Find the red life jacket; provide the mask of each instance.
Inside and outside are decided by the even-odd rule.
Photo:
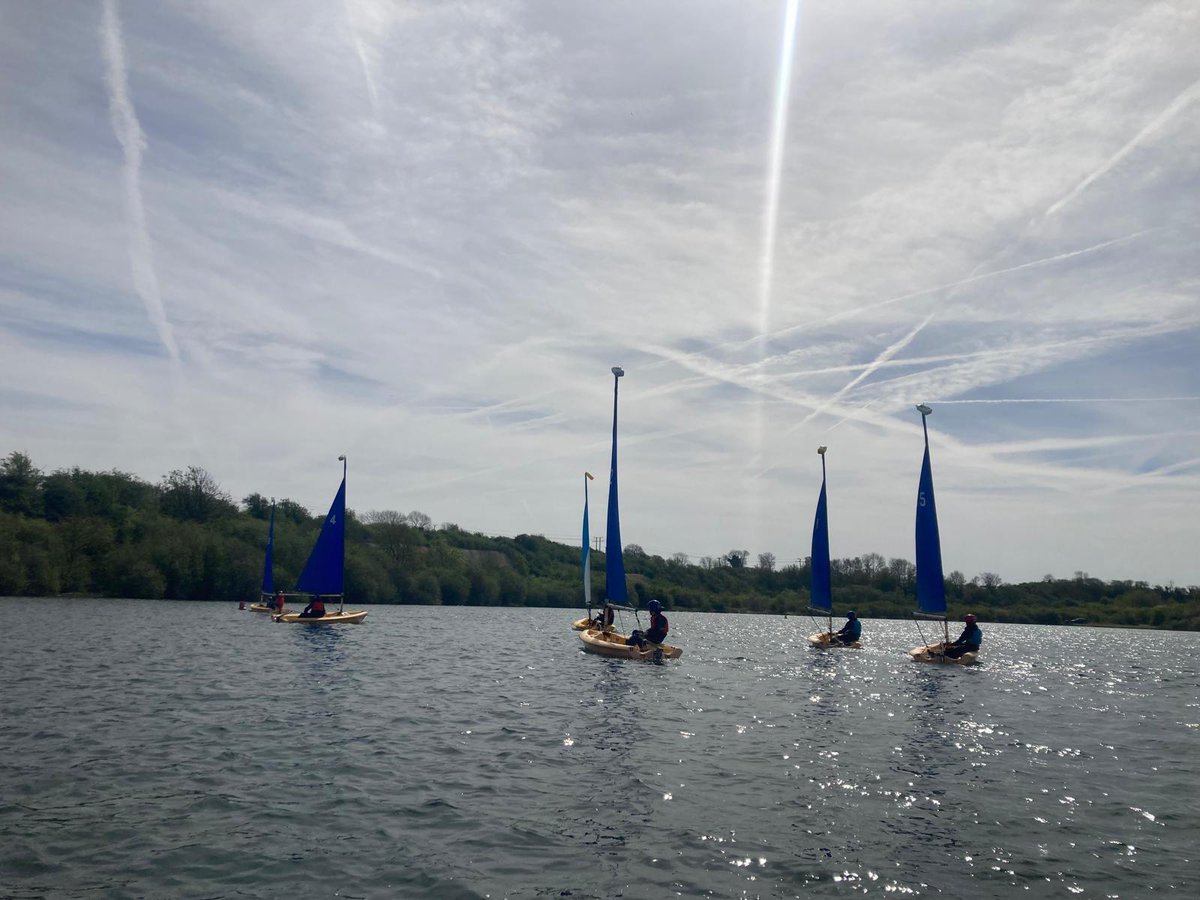
[[[649,632],[660,633],[664,638],[669,630],[669,623],[665,616],[661,612],[651,613]]]

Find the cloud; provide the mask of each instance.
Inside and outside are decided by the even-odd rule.
[[[912,501],[922,445],[914,401],[934,402],[930,424],[948,567],[1035,578],[1050,570],[1197,583],[1198,437],[1187,428],[1199,395],[1197,287],[1195,52],[1200,13],[1191,2],[1065,6],[1023,0],[984,13],[936,4],[799,4],[791,78],[780,80],[785,4],[649,5],[297,0],[296,4],[102,5],[100,23],[33,3],[13,7],[0,40],[12,91],[0,97],[7,135],[0,149],[0,352],[14,375],[0,445],[23,448],[42,466],[118,467],[153,480],[181,465],[203,464],[237,497],[256,490],[323,508],[337,482],[336,455],[350,455],[353,507],[413,509],[484,532],[571,535],[578,527],[578,472],[607,467],[612,364],[626,365],[621,397],[623,534],[653,552],[716,555],[735,547],[799,558],[818,484],[816,445],[827,444],[839,555],[911,556]],[[1153,536],[1128,555],[1113,549],[1111,522]],[[778,160],[775,215],[763,197]]]

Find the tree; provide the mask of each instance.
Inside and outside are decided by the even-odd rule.
[[[749,550],[732,550],[725,556],[731,568],[739,569],[744,568],[749,554]]]
[[[983,586],[988,590],[994,590],[1002,583],[1002,579],[998,574],[990,572],[985,572],[980,575],[980,580]]]
[[[163,513],[174,518],[187,521],[205,522],[235,514],[237,510],[228,494],[224,492],[214,478],[202,467],[190,466],[185,470],[174,470],[164,477],[160,485],[160,504]]]
[[[407,519],[409,525],[420,530],[432,530],[433,526],[433,521],[431,517],[422,512],[414,510],[408,514]]]
[[[677,566],[686,566],[690,564],[690,558],[686,553],[678,552],[671,555],[669,559],[669,562]]]
[[[290,499],[285,498],[277,502],[277,514],[280,518],[291,522],[298,525],[306,524],[310,521],[312,517],[306,507]]]
[[[758,554],[758,568],[765,571],[774,571],[776,563],[776,558],[774,554],[770,552],[767,552]]]
[[[269,518],[271,511],[271,501],[260,493],[254,492],[243,498],[242,505],[246,512],[256,519],[265,520]]]
[[[29,456],[18,451],[12,451],[0,464],[0,508],[23,515],[30,516],[41,515],[42,509],[40,491],[43,479],[42,472],[33,465]]]
[[[647,555],[643,548],[639,544],[631,543],[625,546],[623,550],[623,556],[633,558],[644,557]]]

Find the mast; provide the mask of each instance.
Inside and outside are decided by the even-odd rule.
[[[273,536],[275,520],[275,501],[272,497],[272,503],[267,544],[265,550],[263,575],[260,596],[273,595],[274,591],[273,582]]]
[[[584,475],[585,501],[582,530],[582,557],[581,562],[585,603],[587,607],[589,620],[591,617],[592,604],[591,599],[589,510],[588,499],[588,481],[595,479],[590,473],[585,471]]]
[[[619,379],[625,375],[622,367],[614,366],[611,370],[614,376],[614,394],[610,486],[608,500],[606,535],[606,600],[627,605],[628,596],[623,562],[618,503],[617,410]]]
[[[924,438],[924,454],[918,490],[915,531],[916,557],[916,591],[919,617],[942,621],[946,643],[949,641],[946,604],[939,532],[931,466],[927,425],[926,420],[932,409],[923,403],[916,407],[921,414]]]

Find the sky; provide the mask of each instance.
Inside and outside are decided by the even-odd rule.
[[[40,468],[120,469],[155,483],[170,470],[201,465],[237,500],[255,491],[325,512],[348,456],[348,505],[357,510],[415,510],[472,531],[579,542],[585,469],[591,472],[592,535],[605,534],[614,365],[618,365],[621,538],[660,555],[774,554],[780,565],[808,555],[822,468],[816,447],[827,446],[831,554],[912,558],[916,493],[923,448],[919,403],[926,403],[945,569],[1017,582],[1053,575],[1200,585],[1200,6],[1191,0],[1011,0],[999,3],[756,0],[571,3],[479,0],[33,3],[1,0],[0,14],[0,453],[26,452]]]

